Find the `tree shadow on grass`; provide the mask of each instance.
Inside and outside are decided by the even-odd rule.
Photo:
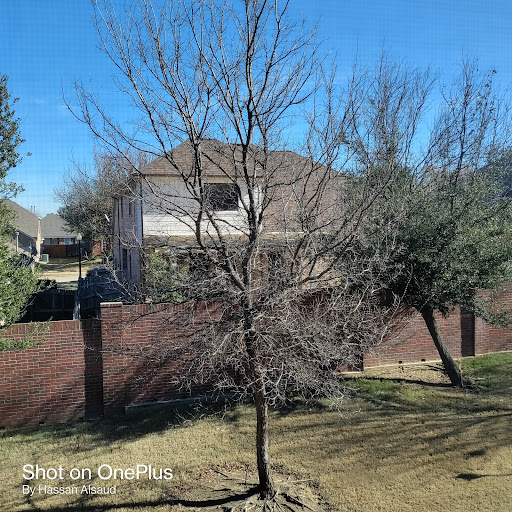
[[[184,404],[170,404],[141,407],[138,411],[111,418],[99,418],[87,421],[76,421],[63,424],[34,426],[12,430],[7,430],[0,432],[0,437],[9,435],[11,443],[24,443],[38,437],[45,442],[52,439],[58,439],[61,444],[67,446],[65,455],[81,452],[93,451],[117,442],[132,441],[151,435],[187,426],[207,418],[217,417],[228,423],[235,423],[239,421],[242,413],[238,407],[242,402],[228,399],[223,401],[205,402],[199,400]]]
[[[345,378],[344,381],[356,382],[361,379],[365,380],[370,381],[390,382],[398,384],[413,384],[423,386],[428,388],[441,389],[459,389],[450,383],[434,382],[430,382],[418,379],[412,379],[404,377],[388,377],[366,376],[363,376],[355,378]]]
[[[485,474],[481,475],[472,473],[460,473],[454,478],[459,479],[470,481],[482,478],[491,477],[508,477],[512,476],[512,474],[505,474],[501,475],[495,474]]]
[[[289,399],[278,407],[272,408],[272,412],[280,416],[285,416],[300,412],[316,413],[320,414],[324,412],[332,411],[332,406],[329,401],[330,400],[320,398],[313,400],[308,400],[298,397],[294,397]]]
[[[498,448],[510,446],[510,431],[509,427],[512,414],[512,410],[494,411],[488,414],[474,415],[467,411],[464,415],[454,410],[450,413],[447,408],[444,412],[433,414],[431,409],[404,411],[402,407],[384,407],[361,412],[355,411],[345,415],[329,414],[324,417],[322,422],[318,422],[316,415],[311,415],[304,411],[296,411],[297,418],[288,425],[280,424],[281,434],[287,445],[292,445],[295,456],[300,457],[316,449],[323,454],[325,467],[329,467],[331,460],[345,460],[355,454],[354,460],[364,460],[369,457],[375,459],[375,464],[388,463],[382,461],[393,461],[405,452],[407,464],[411,461],[411,466],[415,468],[420,464],[424,464],[427,469],[437,460],[443,460],[449,453],[458,456],[465,452],[467,458],[478,457],[495,452]]]
[[[257,494],[259,488],[255,487],[251,487],[247,491],[239,493],[233,493],[223,497],[206,499],[187,500],[173,497],[168,499],[149,500],[103,504],[88,504],[81,500],[75,504],[67,504],[63,506],[55,506],[50,509],[46,507],[41,508],[36,504],[27,499],[28,510],[36,512],[67,512],[71,510],[78,510],[86,512],[105,512],[123,508],[134,509],[140,507],[151,508],[151,507],[174,506],[180,505],[184,507],[193,509],[225,506],[246,500]]]
[[[233,423],[239,421],[240,413],[237,408],[241,401],[227,399],[217,401],[207,402],[199,400],[184,404],[167,404],[154,407],[150,405],[139,410],[120,417],[95,420],[98,432],[107,443],[112,441],[143,437],[147,435],[188,425],[206,418],[216,417],[221,418],[225,421]]]

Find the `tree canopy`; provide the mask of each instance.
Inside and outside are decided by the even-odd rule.
[[[91,170],[84,164],[75,163],[74,167],[65,177],[62,185],[55,190],[55,196],[63,204],[58,211],[58,215],[65,220],[70,229],[83,235],[85,239],[108,241],[112,234],[112,219],[113,197],[124,192],[132,167],[124,157],[105,152],[97,151],[94,156],[94,165]]]
[[[18,98],[14,98],[11,105],[11,96],[7,87],[7,76],[3,75],[0,78],[0,198],[15,194],[20,189],[12,182],[6,182],[6,177],[9,170],[15,167],[22,159],[18,151],[19,147],[24,141],[21,136],[19,130],[19,119],[15,118],[15,111],[11,108],[18,100]]]
[[[7,173],[22,160],[18,150],[19,146],[23,141],[19,131],[19,120],[14,117],[15,113],[10,102],[10,95],[7,88],[7,77],[3,75],[0,79],[0,327],[6,327],[16,321],[22,316],[30,296],[41,288],[36,275],[29,263],[28,259],[16,254],[13,239],[15,216],[2,199],[14,196],[21,188],[14,183],[6,181]],[[12,347],[14,345],[0,336],[0,349]]]
[[[492,73],[486,74],[480,73],[475,62],[465,62],[457,86],[446,93],[437,120],[430,133],[430,140],[421,167],[413,167],[387,144],[398,171],[397,178],[374,207],[382,211],[378,223],[372,227],[371,241],[377,245],[391,234],[396,242],[396,250],[390,256],[386,270],[386,286],[407,305],[414,308],[422,314],[453,384],[463,385],[461,373],[450,354],[438,329],[434,311],[446,315],[457,305],[492,320],[479,291],[493,288],[510,279],[510,261],[512,257],[511,205],[508,193],[510,162],[507,136],[510,132],[510,122],[506,106],[494,92],[492,86]],[[393,231],[389,234],[386,222],[394,218]]]

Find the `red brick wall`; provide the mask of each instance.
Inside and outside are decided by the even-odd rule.
[[[101,322],[96,319],[88,319],[81,321],[81,327],[83,338],[84,382],[85,402],[85,408],[84,415],[85,419],[90,419],[99,417],[103,415],[103,370],[102,351]]]
[[[475,318],[475,354],[477,355],[494,352],[508,351],[512,350],[512,328],[502,328],[493,326],[488,324],[480,318]],[[491,297],[492,302],[496,305],[496,311],[504,310],[507,311],[512,311],[512,285],[510,284],[503,287],[501,291]],[[482,293],[482,297],[490,297],[490,292]]]
[[[189,389],[184,387],[182,377],[190,362],[187,358],[188,334],[195,332],[205,319],[217,315],[217,305],[202,303],[195,312],[195,323],[186,327],[184,309],[188,306],[150,305],[124,306],[120,303],[102,303],[101,321],[95,320],[50,322],[50,333],[45,335],[42,344],[26,350],[10,350],[0,354],[0,427],[10,427],[67,421],[76,419],[123,414],[127,405],[202,395],[211,390],[213,385],[196,385]],[[17,324],[1,332],[5,338],[22,339],[34,324]],[[180,349],[180,360],[176,358],[176,347]]]
[[[22,350],[10,350],[0,354],[0,427],[7,427],[43,423],[47,422],[51,423],[70,420],[84,417],[86,404],[85,391],[86,381],[91,382],[91,376],[98,387],[98,367],[90,364],[88,373],[85,372],[84,355],[85,347],[91,345],[99,345],[99,331],[92,320],[82,322],[89,335],[86,340],[79,320],[50,322],[48,333],[44,335],[44,342],[40,346]],[[1,332],[3,336],[10,339],[22,339],[32,332],[33,324],[16,324]]]
[[[123,412],[125,406],[156,401],[162,401],[200,395],[211,390],[212,385],[194,385],[190,390],[186,385],[185,374],[190,369],[189,342],[190,336],[203,324],[205,319],[218,316],[218,305],[202,303],[194,313],[194,324],[188,324],[189,317],[186,311],[187,305],[148,305],[122,306],[118,303],[101,304],[104,379],[103,384],[105,415],[113,415]]]
[[[124,306],[119,303],[106,303],[101,306],[101,320],[67,321],[51,322],[49,331],[41,345],[25,350],[0,352],[0,427],[13,427],[46,422],[50,423],[124,413],[124,406],[201,394],[212,389],[208,384],[186,389],[182,388],[184,371],[191,367],[189,336],[208,318],[217,318],[219,304],[200,304],[196,311],[194,324],[187,324],[184,309],[189,306],[151,305]],[[456,309],[447,319],[437,316],[440,328],[454,357],[512,350],[512,329],[495,328],[469,313]],[[440,360],[421,315],[408,311],[396,335],[363,357],[365,367],[380,365]],[[17,324],[2,331],[2,336],[13,339],[22,339],[31,329],[33,324]],[[512,293],[506,293],[498,300],[512,308]]]
[[[439,328],[452,355],[456,358],[489,353],[512,351],[512,328],[502,328],[493,326],[469,312],[455,308],[447,318],[443,318],[440,314],[435,314]],[[394,336],[381,344],[371,352],[364,355],[364,367],[387,365],[426,361],[438,361],[440,358],[421,315],[414,310],[404,314],[404,319]],[[498,298],[498,303],[512,310],[512,293],[508,293]]]
[[[403,314],[404,318],[394,335],[377,347],[370,353],[364,355],[364,366],[367,367],[394,364],[438,360],[439,356],[422,316],[415,311],[408,311]],[[462,357],[462,333],[461,324],[467,323],[467,315],[472,317],[471,313],[465,313],[461,315],[460,309],[456,308],[450,316],[445,318],[438,314],[436,316],[440,331],[452,355],[456,358]],[[466,325],[464,332],[466,341],[468,335]]]
[[[512,329],[496,327],[488,324],[480,318],[475,318],[475,355],[482,355],[488,353],[508,351],[512,351]]]

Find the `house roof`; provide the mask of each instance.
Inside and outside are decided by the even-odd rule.
[[[37,239],[39,228],[40,217],[26,209],[9,199],[3,199],[4,204],[8,205],[8,208],[14,211],[16,215],[16,218],[14,223],[16,229],[35,239]]]
[[[215,139],[206,139],[201,142],[202,170],[210,177],[224,177],[228,176],[232,177],[236,171],[240,166],[242,159],[242,153],[240,145],[223,143]],[[141,174],[147,177],[152,176],[181,177],[182,173],[187,176],[193,176],[195,167],[193,148],[189,142],[183,142],[171,150],[165,155],[160,156],[141,169]]]
[[[77,233],[70,231],[65,222],[61,217],[53,213],[47,215],[41,219],[41,233],[43,238],[72,238],[76,237]]]
[[[250,153],[248,160],[250,171],[257,177],[263,177],[263,173],[270,183],[276,182],[275,176],[279,176],[278,182],[291,182],[301,174],[301,170],[306,172],[326,170],[325,167],[295,152],[285,150],[271,151],[265,154],[262,148],[252,145],[248,148]],[[242,145],[222,142],[215,139],[206,139],[201,142],[201,171],[206,179],[227,178],[235,178],[242,175],[243,169]],[[194,178],[195,172],[194,151],[189,141],[182,143],[174,148],[165,155],[160,156],[142,168],[139,172],[146,178],[156,177],[179,178],[187,177]]]

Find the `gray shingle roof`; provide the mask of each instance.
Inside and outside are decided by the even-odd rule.
[[[39,217],[38,216],[22,207],[13,201],[9,199],[4,199],[3,201],[10,209],[14,211],[16,215],[15,226],[16,229],[26,234],[35,239],[37,238],[38,230]]]
[[[41,231],[42,237],[46,239],[51,238],[72,238],[76,237],[76,233],[69,230],[67,227],[65,222],[62,218],[55,214],[51,213],[42,218],[41,223]]]

